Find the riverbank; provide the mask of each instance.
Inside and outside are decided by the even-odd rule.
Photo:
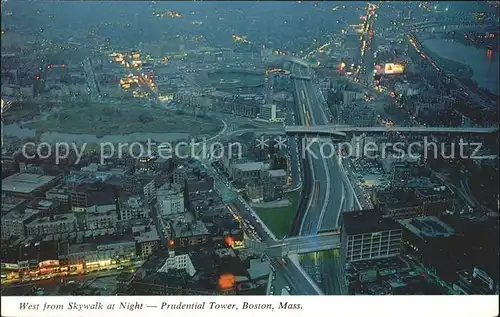
[[[474,72],[472,68],[465,64],[461,63],[445,58],[441,57],[438,53],[434,51],[426,45],[422,44],[422,48],[439,66],[446,70],[446,72],[451,72],[455,76],[460,79],[470,79],[474,76]]]
[[[495,95],[499,95],[499,62],[498,55],[489,55],[488,51],[471,45],[465,45],[457,41],[443,38],[437,38],[422,41],[422,45],[427,53],[435,60],[437,64],[449,71],[448,66],[453,70],[453,65],[463,65],[461,66],[454,66],[464,70],[466,65],[471,71],[462,71],[461,74],[455,74],[457,78],[476,82],[478,87],[483,90],[487,90]],[[442,64],[442,61],[450,61],[454,64]]]

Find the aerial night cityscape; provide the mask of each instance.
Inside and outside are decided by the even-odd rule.
[[[317,1],[245,2],[107,1],[1,1],[1,111],[2,126],[1,297],[21,296],[236,295],[494,295],[499,293],[499,164],[498,153],[500,1],[339,2]],[[281,302],[279,309],[300,309],[300,303]],[[266,309],[258,304],[246,303],[243,309]],[[196,304],[216,310],[214,302]],[[164,302],[161,309],[178,307]]]

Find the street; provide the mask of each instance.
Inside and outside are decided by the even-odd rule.
[[[60,287],[64,284],[70,284],[75,282],[87,285],[97,278],[116,276],[122,273],[122,270],[115,270],[111,271],[104,271],[91,273],[83,275],[83,274],[73,276],[59,277],[56,276],[48,279],[43,279],[38,281],[34,281],[22,283],[2,284],[1,296],[22,296],[27,294],[33,290],[33,288],[43,291],[43,295],[50,295],[48,296],[58,295]],[[126,269],[130,271],[130,268]]]

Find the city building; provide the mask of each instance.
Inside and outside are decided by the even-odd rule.
[[[275,122],[277,118],[277,109],[276,104],[265,104],[260,107],[259,119],[267,120],[271,122]]]
[[[261,162],[249,162],[247,163],[239,163],[231,165],[230,174],[233,180],[237,181],[242,182],[254,179],[259,179],[262,171],[270,169],[270,164]]]
[[[173,184],[178,185],[183,187],[185,184],[185,180],[187,179],[188,173],[188,169],[183,165],[182,165],[173,170]]]
[[[41,275],[59,271],[59,264],[57,252],[57,244],[52,241],[44,241],[40,242],[31,242],[19,244],[12,244],[2,243],[2,256],[1,261],[2,271],[6,269],[8,276],[13,279],[26,278],[34,278],[40,274]]]
[[[148,206],[141,198],[137,196],[131,197],[122,197],[119,201],[119,210],[120,220],[130,220],[147,218],[150,214],[150,210]]]
[[[417,188],[415,191],[415,199],[421,202],[422,206],[422,211],[424,215],[431,215],[438,216],[442,215],[446,211],[450,212],[454,212],[455,202],[455,197],[453,191],[446,186],[442,185],[429,188]]]
[[[494,280],[484,271],[476,267],[471,270],[463,270],[458,273],[458,281],[453,285],[453,289],[457,291],[459,294],[472,295],[485,295],[498,294],[498,281],[495,286]]]
[[[287,176],[287,172],[283,169],[278,169],[274,170],[267,170],[265,175],[264,178],[279,186],[283,186],[286,184]]]
[[[248,197],[248,198],[254,202],[258,202],[263,200],[264,194],[264,186],[261,182],[255,181],[251,182],[247,182],[245,186],[245,190]]]
[[[455,272],[459,269],[458,260],[463,254],[463,246],[461,242],[462,238],[456,235],[455,230],[434,216],[428,216],[409,219],[403,219],[398,221],[401,225],[403,229],[403,247],[407,253],[411,254],[420,260],[425,266],[436,270],[441,278],[447,280],[451,280],[455,278]]]
[[[69,203],[70,197],[69,193],[65,185],[61,184],[45,192],[45,196],[46,198],[54,201],[58,201],[62,203]]]
[[[1,223],[1,236],[2,240],[8,240],[12,237],[22,238],[26,238],[26,225],[38,217],[41,211],[34,209],[23,209],[21,210],[13,210],[6,214],[2,214]]]
[[[95,205],[88,208],[84,214],[84,221],[80,228],[83,231],[92,232],[92,236],[103,235],[113,233],[117,225],[118,219],[117,209],[115,203],[110,205]]]
[[[173,220],[172,223],[174,241],[173,243],[175,248],[179,248],[197,245],[203,245],[209,243],[211,235],[202,221],[194,221],[188,222],[180,220]]]
[[[130,176],[121,177],[117,185],[121,188],[121,192],[127,195],[144,197],[147,202],[151,202],[156,196],[156,190],[155,179],[153,176],[143,175],[136,175]]]
[[[42,217],[51,216],[58,214],[61,210],[61,204],[59,201],[55,200],[49,200],[42,198],[37,198],[32,201],[26,205],[26,207],[39,210]]]
[[[176,254],[174,250],[170,250],[169,255],[162,267],[158,269],[158,272],[163,272],[167,273],[171,270],[183,270],[191,277],[196,274],[196,270],[188,254]]]
[[[42,217],[37,219],[32,220],[31,222],[26,224],[26,231],[28,237],[52,237],[52,240],[58,240],[64,234],[76,231],[76,216],[72,213],[58,215]]]
[[[104,268],[111,265],[126,262],[136,258],[136,243],[134,239],[127,239],[125,237],[111,239],[107,238],[103,241],[95,240],[95,242],[89,243],[72,244],[67,241],[59,243],[58,251],[60,266],[69,271],[80,271],[102,267]]]
[[[151,256],[136,272],[135,274],[129,275],[122,274],[119,278],[118,289],[119,294],[164,295],[218,295],[217,286],[213,270],[216,265],[214,259],[213,252],[203,249],[199,249],[184,253],[159,251]]]
[[[422,205],[414,199],[414,190],[405,189],[399,189],[397,190],[374,190],[372,194],[372,201],[375,207],[379,209],[385,217],[396,219],[401,219],[425,216],[422,209]]]
[[[19,197],[23,197],[27,198],[39,196],[40,197],[44,196],[45,191],[57,185],[60,180],[59,177],[43,175],[39,174],[23,173],[19,173],[2,179],[2,194],[10,195]]]
[[[157,205],[158,211],[162,216],[166,216],[185,212],[184,199],[184,194],[182,190],[177,186],[171,186],[170,184],[166,184],[157,190]]]
[[[196,176],[195,175],[188,177],[186,180],[186,190],[188,194],[192,193],[201,192],[207,192],[213,190],[214,186],[214,181],[212,177],[206,175],[202,176]]]
[[[24,210],[24,208],[28,200],[21,198],[16,197],[2,196],[1,203],[1,215],[5,215],[10,212],[15,210],[20,211]]]
[[[408,187],[400,189],[376,190],[372,191],[372,201],[374,205],[382,211],[385,217],[390,217],[396,219],[401,219],[426,216],[439,216],[446,212],[453,212],[455,209],[455,197],[453,192],[447,186],[424,182],[416,182],[416,185],[411,179],[404,182],[409,182]]]
[[[137,254],[139,258],[145,259],[155,252],[159,248],[161,241],[159,235],[155,226],[152,221],[149,221],[141,223],[135,224],[132,227],[132,233],[137,246]]]
[[[341,245],[342,257],[345,263],[375,259],[387,258],[399,255],[401,251],[402,230],[400,225],[395,221],[389,218],[383,218],[380,210],[362,210],[364,211],[343,212],[342,215],[343,229],[342,227]]]
[[[71,208],[73,212],[83,212],[87,211],[90,207],[95,206],[115,204],[116,200],[116,192],[115,187],[104,183],[80,183],[74,187],[69,189],[70,199]]]

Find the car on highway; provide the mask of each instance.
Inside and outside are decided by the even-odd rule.
[[[282,258],[281,261],[283,265],[287,265],[289,263],[285,260],[287,259]]]
[[[285,290],[289,292],[290,294],[291,292],[291,288],[289,286],[285,286]]]

